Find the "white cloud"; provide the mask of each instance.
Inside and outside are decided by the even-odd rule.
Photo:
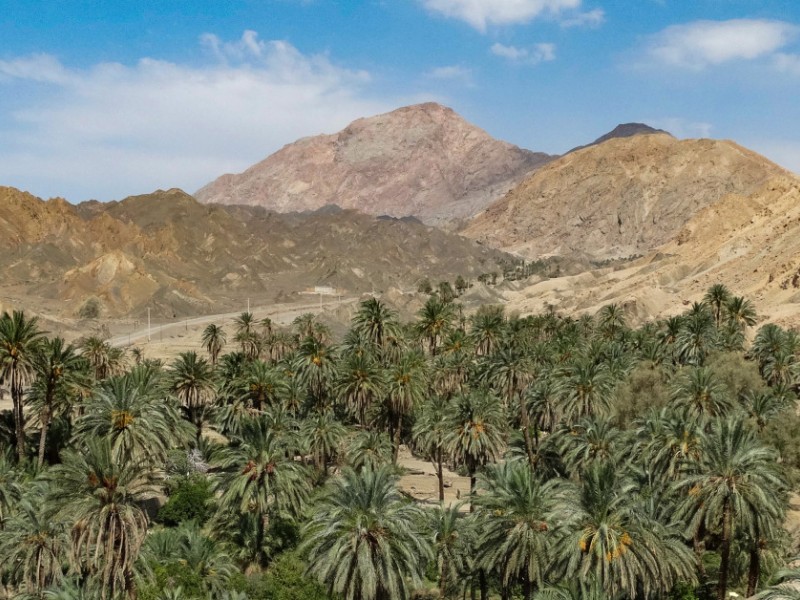
[[[473,73],[472,69],[459,65],[444,66],[436,67],[425,73],[425,77],[429,79],[449,81],[457,81],[467,85],[473,85]]]
[[[531,48],[520,48],[513,46],[508,46],[498,43],[494,43],[490,48],[490,52],[495,55],[506,59],[512,62],[531,65],[554,60],[556,57],[555,52],[556,48],[554,44],[550,43],[541,43],[537,44]]]
[[[557,15],[563,11],[580,8],[581,0],[420,0],[428,10],[439,13],[447,17],[464,21],[479,31],[484,32],[489,25],[508,25],[526,23],[544,14]]]
[[[369,73],[338,67],[325,55],[305,55],[285,41],[260,41],[254,32],[247,32],[236,42],[225,42],[207,33],[200,41],[218,60],[199,67],[146,58],[131,66],[105,62],[84,70],[68,68],[52,56],[40,55],[0,61],[0,92],[10,98],[17,86],[42,86],[34,98],[0,118],[0,183],[32,188],[32,181],[43,187],[30,190],[43,195],[63,194],[74,200],[96,197],[103,200],[175,185],[191,191],[224,172],[239,171],[299,137],[338,130],[357,117],[382,112],[404,102],[401,98],[385,101],[369,99]]]
[[[735,60],[751,60],[769,56],[790,43],[798,34],[800,27],[782,21],[739,19],[724,21],[699,21],[669,27],[650,38],[647,50],[650,57],[657,62],[670,66],[697,70]]]
[[[794,54],[776,53],[773,60],[775,68],[781,72],[797,76],[800,76],[800,55]]]
[[[562,27],[566,28],[579,27],[583,27],[596,28],[601,26],[605,21],[605,13],[603,9],[597,8],[590,11],[577,13],[576,15],[562,19],[560,23]]]

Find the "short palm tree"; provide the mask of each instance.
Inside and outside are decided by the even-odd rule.
[[[361,353],[356,353],[343,357],[338,368],[334,389],[337,396],[346,408],[363,428],[367,426],[367,413],[376,401],[381,401],[386,392],[386,380],[384,371],[380,364],[371,354]]]
[[[46,589],[61,582],[63,575],[62,566],[68,550],[68,538],[64,521],[52,518],[44,512],[43,498],[29,498],[22,502],[20,509],[0,533],[0,553],[4,558],[5,566],[9,568],[12,580],[29,594],[40,596]]]
[[[45,473],[45,479],[50,485],[49,502],[58,507],[58,516],[71,524],[71,544],[70,563],[73,570],[93,580],[102,600],[114,598],[123,593],[134,596],[136,587],[134,567],[147,532],[147,517],[141,507],[141,502],[156,495],[158,491],[150,466],[135,459],[119,460],[115,457],[110,440],[106,438],[89,438],[83,446],[62,453],[63,463],[53,467]]]
[[[447,440],[451,425],[449,421],[449,404],[443,395],[431,395],[422,405],[418,413],[412,430],[415,449],[425,455],[435,466],[438,482],[438,495],[440,503],[444,501],[444,481],[443,466],[448,453]]]
[[[329,593],[345,600],[406,600],[415,586],[420,585],[425,565],[432,556],[431,547],[422,531],[423,516],[422,509],[402,497],[396,488],[396,480],[388,468],[368,469],[358,472],[348,470],[331,482],[327,493],[320,499],[309,522],[304,529],[301,550],[308,555],[308,571],[328,587]]]
[[[704,439],[703,450],[698,459],[689,463],[685,476],[680,479],[675,488],[685,495],[679,507],[679,514],[683,516],[688,524],[688,532],[693,536],[701,527],[708,531],[720,532],[720,566],[717,596],[719,600],[726,600],[730,563],[731,545],[737,530],[752,532],[759,516],[764,515],[780,518],[783,504],[782,497],[788,487],[779,468],[775,451],[761,444],[742,419],[715,420]]]
[[[483,492],[474,501],[477,507],[476,517],[480,523],[481,534],[476,560],[487,570],[497,569],[503,586],[507,589],[512,583],[521,582],[525,600],[531,600],[534,589],[539,587],[547,578],[556,542],[562,534],[560,530],[565,502],[570,502],[568,490],[557,480],[541,481],[533,474],[528,464],[518,460],[513,460],[499,465],[489,466],[479,477],[479,487]]]
[[[691,368],[683,375],[676,378],[673,384],[672,395],[674,406],[683,410],[693,417],[707,418],[725,416],[733,409],[733,402],[728,396],[724,387],[710,368],[704,367]]]
[[[22,462],[25,458],[25,420],[23,410],[23,397],[24,387],[33,379],[33,359],[44,332],[38,330],[38,317],[26,318],[23,311],[16,311],[12,313],[4,312],[0,318],[0,376],[9,383],[12,400],[18,462]]]
[[[384,432],[361,430],[354,435],[347,449],[347,462],[355,470],[371,469],[375,470],[392,462],[392,444],[388,436]]]
[[[456,591],[462,587],[462,577],[468,569],[468,557],[471,551],[465,529],[468,525],[462,513],[462,503],[459,502],[446,507],[440,506],[433,508],[429,513],[429,526],[433,533],[433,550],[435,557],[439,582],[439,594],[441,598],[451,597]]]
[[[562,396],[562,412],[567,420],[573,421],[583,417],[589,417],[606,414],[609,410],[611,402],[614,383],[608,369],[604,363],[585,358],[578,358],[564,368],[563,372],[556,378],[556,384]]]
[[[505,321],[503,306],[482,306],[471,319],[470,335],[474,341],[476,354],[480,356],[485,356],[491,354],[501,337]]]

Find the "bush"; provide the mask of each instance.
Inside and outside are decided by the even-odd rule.
[[[213,500],[213,495],[210,482],[204,477],[200,475],[192,475],[192,476],[180,478],[172,494],[167,502],[159,511],[157,520],[168,526],[176,526],[184,522],[192,520],[202,525],[211,515],[214,511]]]
[[[279,556],[264,574],[247,578],[244,590],[250,600],[327,600],[328,596],[324,587],[316,580],[305,575],[306,565],[295,553],[289,552]]]
[[[83,304],[79,310],[79,317],[83,319],[96,319],[100,317],[101,309],[100,303],[98,299],[93,297],[89,299]]]

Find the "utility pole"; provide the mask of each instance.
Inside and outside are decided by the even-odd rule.
[[[147,330],[147,334],[148,342],[152,341],[151,340],[151,323],[150,312],[151,310],[149,306],[147,309],[148,325]]]

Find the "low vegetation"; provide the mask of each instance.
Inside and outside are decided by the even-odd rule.
[[[605,306],[597,315],[508,317],[501,307],[485,307],[467,318],[443,287],[430,297],[414,322],[403,323],[378,299],[363,301],[347,333],[338,341],[310,314],[298,318],[290,331],[242,313],[231,330],[210,324],[194,352],[182,353],[167,364],[148,360],[142,351],[128,355],[93,337],[72,345],[42,332],[36,319],[18,312],[0,317],[0,367],[13,407],[0,421],[0,580],[4,597],[68,599],[391,600],[411,598],[664,599],[727,599],[729,592],[775,599],[797,597],[798,573],[782,569],[797,548],[784,528],[790,492],[800,473],[800,419],[797,415],[800,336],[767,324],[745,342],[756,321],[753,304],[716,285],[683,315],[632,329],[619,305]],[[400,491],[401,445],[436,466],[440,503],[423,502]],[[456,503],[445,504],[445,466],[469,476],[471,493]]]

